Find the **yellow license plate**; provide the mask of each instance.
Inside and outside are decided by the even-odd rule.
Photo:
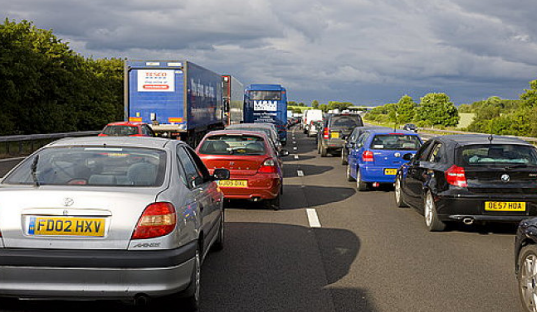
[[[71,236],[91,236],[100,237],[104,236],[105,219],[101,218],[89,218],[67,217],[49,217],[31,216],[28,230],[28,234],[33,235]]]
[[[340,136],[339,137],[339,132],[331,132],[331,138],[339,138]]]
[[[485,210],[488,211],[525,211],[526,209],[526,203],[524,202],[491,202],[487,201],[486,203],[485,201]]]
[[[397,169],[384,169],[384,174],[387,175],[396,175],[397,173]]]
[[[232,187],[243,188],[247,188],[248,186],[247,180],[219,180],[218,183],[219,186],[224,187]]]

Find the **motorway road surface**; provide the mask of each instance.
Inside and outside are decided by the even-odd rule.
[[[346,182],[345,167],[341,165],[339,156],[322,158],[317,154],[314,138],[307,138],[298,128],[289,133],[288,149],[292,155],[285,158],[285,185],[281,211],[272,211],[250,202],[232,202],[226,210],[225,246],[223,251],[210,253],[202,268],[201,311],[266,311],[345,312],[442,311],[503,312],[520,311],[513,265],[513,247],[515,226],[500,225],[478,226],[457,226],[446,232],[432,234],[426,230],[422,216],[410,208],[397,208],[394,203],[393,190],[389,188],[357,193],[354,182]],[[74,302],[1,300],[0,311],[133,311],[134,307],[116,302]],[[140,310],[155,311],[182,311],[175,304],[164,301],[155,301]]]

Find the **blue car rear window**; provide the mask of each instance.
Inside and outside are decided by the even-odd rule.
[[[418,137],[414,135],[396,134],[376,134],[373,139],[370,146],[371,149],[384,150],[417,150],[422,145]]]

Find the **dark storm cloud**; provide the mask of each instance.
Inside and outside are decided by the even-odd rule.
[[[534,14],[537,10],[537,2],[530,0],[505,1],[500,0],[333,0],[329,2],[312,0],[252,0],[110,1],[22,0],[14,1],[0,0],[0,5],[11,19],[33,21],[38,28],[51,29],[77,52],[95,57],[124,57],[142,59],[188,59],[215,71],[235,75],[245,83],[274,82],[286,85],[292,100],[311,102],[314,98],[323,102],[338,100],[369,104],[396,102],[407,93],[417,100],[428,92],[446,92],[457,104],[471,102],[493,96],[516,99],[530,81],[537,78],[537,28],[533,27]]]

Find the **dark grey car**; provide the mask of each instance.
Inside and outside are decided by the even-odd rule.
[[[345,143],[345,138],[349,136],[355,127],[363,126],[362,118],[357,114],[352,114],[345,113],[341,114],[329,114],[324,121],[323,127],[318,135],[318,151],[322,157],[326,157],[329,154],[340,154]]]

